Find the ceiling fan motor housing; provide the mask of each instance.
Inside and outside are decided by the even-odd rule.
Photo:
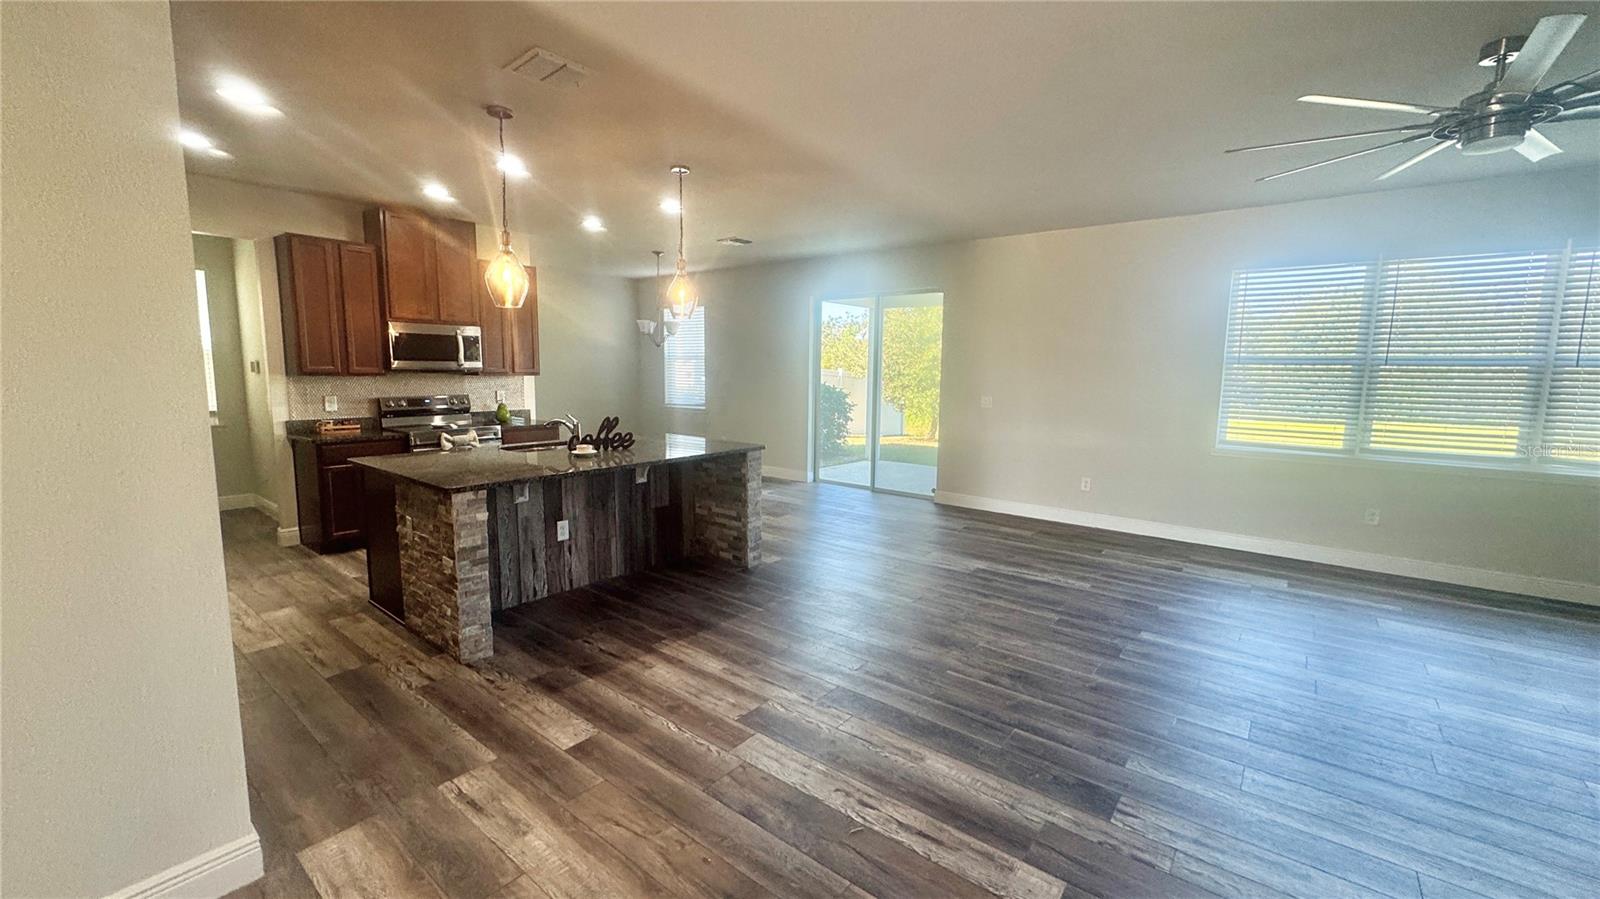
[[[1536,93],[1516,92],[1495,92],[1492,87],[1464,100],[1461,107],[1469,111],[1468,115],[1451,121],[1437,132],[1435,136],[1457,138],[1463,156],[1487,155],[1514,149],[1521,144],[1531,127],[1561,112],[1561,107]]]

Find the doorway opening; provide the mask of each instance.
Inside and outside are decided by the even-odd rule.
[[[942,358],[942,292],[917,292],[819,301],[816,311],[818,336],[815,403],[813,408],[814,474],[817,480],[915,496],[932,497],[937,481],[939,434],[940,369]]]

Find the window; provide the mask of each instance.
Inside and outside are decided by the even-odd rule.
[[[1218,447],[1263,448],[1336,455],[1543,467],[1577,467],[1600,471],[1600,285],[1596,285],[1597,251],[1581,250],[1493,254],[1237,272],[1232,287],[1217,440]]]
[[[218,403],[207,290],[205,272],[196,268],[195,274],[200,332],[206,380],[208,410],[213,424],[217,424]]]
[[[680,322],[678,329],[664,344],[665,401],[668,406],[698,409],[705,409],[706,399],[705,306],[700,305],[688,320]]]

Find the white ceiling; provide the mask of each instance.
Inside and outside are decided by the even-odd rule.
[[[421,204],[420,180],[437,178],[459,198],[450,215],[486,222],[499,215],[488,102],[513,107],[507,145],[526,160],[535,178],[512,184],[512,227],[535,235],[535,259],[635,276],[652,271],[651,248],[671,249],[675,224],[656,205],[672,188],[669,164],[688,163],[689,255],[695,269],[938,240],[1012,234],[1380,190],[1373,177],[1407,154],[1402,148],[1261,185],[1252,178],[1360,146],[1359,142],[1224,157],[1227,147],[1406,123],[1407,116],[1298,104],[1299,94],[1328,93],[1449,104],[1480,88],[1488,75],[1474,64],[1479,46],[1497,35],[1526,33],[1541,14],[1581,11],[1585,3],[1246,3],[830,4],[182,3],[171,5],[180,103],[185,123],[213,137],[234,159],[188,158],[194,172],[369,201]],[[1516,153],[1470,159],[1446,152],[1380,186],[1389,189],[1535,170]],[[594,73],[580,88],[548,87],[501,69],[536,44],[583,63]],[[257,82],[287,115],[263,121],[232,110],[213,93],[214,78],[228,72]],[[1538,168],[1600,164],[1600,122],[1547,126],[1546,130],[1566,151]],[[1550,77],[1581,75],[1600,60],[1599,15],[1585,24]],[[589,212],[603,216],[610,231],[592,236],[577,227]],[[756,241],[742,250],[717,246],[714,239],[736,234]]]

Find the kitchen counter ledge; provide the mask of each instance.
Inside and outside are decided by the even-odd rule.
[[[490,444],[467,450],[369,457],[353,460],[359,465],[438,490],[451,492],[480,489],[497,485],[730,455],[763,450],[763,445],[703,438],[689,435],[667,434],[637,438],[634,446],[626,450],[604,450],[592,457],[573,456],[565,447],[527,450],[505,449]]]

